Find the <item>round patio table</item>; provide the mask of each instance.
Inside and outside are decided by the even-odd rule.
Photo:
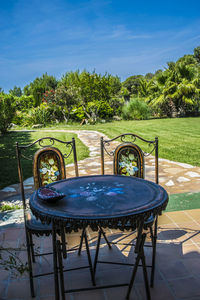
[[[92,229],[96,229],[95,224],[114,226],[117,226],[119,219],[121,222],[124,218],[132,223],[141,215],[143,218],[147,218],[152,214],[157,215],[166,207],[168,199],[168,194],[162,187],[152,182],[139,178],[116,175],[99,175],[95,176],[87,176],[71,178],[58,181],[50,185],[66,195],[64,198],[54,203],[50,203],[39,199],[36,192],[30,200],[30,207],[33,213],[43,222],[49,223],[53,221],[63,222],[68,225],[69,229],[73,230],[86,225],[90,225]]]
[[[52,223],[53,227],[53,239],[56,239],[56,230],[62,227],[69,232],[90,226],[92,230],[97,230],[99,226],[113,228],[125,229],[127,222],[131,228],[138,228],[138,235],[137,242],[139,249],[142,239],[142,231],[145,221],[151,216],[155,217],[160,214],[166,208],[168,200],[168,195],[164,188],[157,184],[140,178],[115,175],[99,175],[95,176],[85,176],[66,179],[50,184],[50,186],[65,194],[63,198],[54,203],[49,203],[38,198],[37,191],[33,194],[30,200],[30,207],[34,215],[44,223]],[[54,251],[56,251],[55,240],[54,242]],[[54,264],[56,264],[56,257],[54,257]],[[57,266],[53,269],[57,271]]]

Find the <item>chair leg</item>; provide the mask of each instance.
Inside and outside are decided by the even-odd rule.
[[[152,226],[149,227],[150,232],[150,236],[152,244],[153,247],[154,236]]]
[[[56,234],[56,225],[53,220],[52,229],[52,235],[53,257],[54,274],[54,280],[55,296],[55,300],[59,300],[60,296],[59,298],[59,288],[58,271],[58,262],[57,251]]]
[[[92,280],[92,284],[95,286],[96,285],[95,281],[94,272],[92,267],[92,263],[89,247],[87,237],[86,233],[85,232],[84,236],[86,247],[87,254],[89,266],[90,267],[90,271]]]
[[[149,284],[147,271],[146,266],[144,251],[144,248],[141,249],[141,250],[143,254],[142,254],[141,258],[143,270],[143,274],[145,283],[145,286],[147,298],[149,300],[151,299]]]
[[[95,276],[97,262],[98,258],[99,251],[101,238],[101,235],[102,233],[100,229],[98,233],[98,238],[96,250],[94,264],[94,274]]]
[[[78,253],[79,257],[80,256],[82,248],[84,236],[86,230],[85,227],[84,227],[82,231],[80,243]]]
[[[34,250],[34,246],[32,237],[32,233],[30,231],[29,233],[30,247],[31,250],[32,262],[35,263],[35,257]]]
[[[31,258],[31,249],[30,245],[31,243],[30,238],[30,234],[27,229],[25,229],[26,235],[26,242],[27,250],[28,262],[29,274],[29,278],[31,294],[32,297],[35,297],[34,285],[33,278],[32,261]]]
[[[131,291],[135,278],[137,271],[137,269],[139,265],[140,259],[142,262],[143,272],[145,284],[145,286],[147,297],[148,300],[151,300],[151,298],[149,286],[147,273],[145,260],[144,251],[144,244],[146,236],[146,234],[142,234],[142,235],[140,238],[141,240],[139,244],[139,247],[133,270],[130,282],[129,284],[127,293],[126,298],[128,300],[130,295]]]
[[[154,281],[155,267],[156,255],[156,251],[157,235],[157,228],[158,218],[156,218],[154,226],[154,231],[152,243],[153,252],[152,255],[152,266],[151,273],[150,286],[153,287],[154,285]]]
[[[140,257],[138,254],[135,261],[134,267],[131,278],[128,288],[128,289],[126,297],[127,300],[129,299],[130,294],[135,278],[136,274],[140,259]]]
[[[65,300],[64,282],[63,267],[62,257],[61,248],[61,244],[59,240],[57,240],[57,244],[58,258],[59,268],[60,280],[60,284],[61,294],[62,300]]]
[[[107,238],[105,233],[101,226],[99,226],[101,233],[102,233],[105,240],[110,250],[111,249],[112,249],[111,245]]]

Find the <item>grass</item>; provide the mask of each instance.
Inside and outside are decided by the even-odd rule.
[[[166,210],[166,212],[175,211],[187,210],[200,208],[200,194],[199,192],[197,193],[185,193],[175,194],[169,195],[169,201]]]
[[[17,170],[17,164],[15,144],[16,144],[17,140],[19,144],[29,144],[38,139],[47,136],[51,137],[55,137],[59,139],[64,141],[68,141],[72,139],[75,135],[72,133],[62,133],[64,132],[59,133],[51,132],[46,133],[41,131],[35,132],[27,131],[19,132],[10,132],[4,136],[0,136],[0,170],[1,168],[0,175],[0,189],[6,186],[17,183],[19,182]],[[76,143],[78,161],[85,158],[90,154],[88,149],[80,140],[76,138]],[[32,160],[24,160],[23,164],[24,168],[24,179],[32,176]],[[65,149],[63,145],[60,146],[59,143],[55,143],[55,147],[59,148],[62,153],[66,153]],[[39,147],[34,146],[32,152],[26,153],[31,156]],[[65,161],[67,165],[72,162],[72,155]]]
[[[0,212],[2,212],[14,210],[20,209],[23,208],[18,205],[14,205],[4,204],[0,206]]]
[[[17,169],[17,164],[15,156],[15,142],[19,140],[19,143],[29,143],[34,140],[46,135],[53,136],[62,139],[66,138],[68,141],[75,134],[71,133],[53,133],[53,131],[62,129],[69,130],[93,130],[101,132],[112,138],[123,133],[131,132],[141,136],[148,140],[154,139],[157,135],[159,139],[159,157],[171,160],[190,164],[196,166],[200,166],[200,117],[197,118],[187,118],[165,119],[159,119],[139,121],[118,121],[92,125],[66,124],[55,124],[44,129],[51,129],[52,133],[44,133],[41,128],[36,132],[11,132],[5,136],[0,138],[0,164],[1,168],[0,177],[0,188],[18,182]],[[79,160],[88,156],[88,152],[81,142],[77,140],[78,158]],[[28,173],[25,177],[29,177]],[[144,150],[148,151],[148,148]]]
[[[138,121],[117,121],[108,123],[92,125],[69,125],[59,124],[52,129],[79,129],[96,130],[101,132],[112,138],[120,134],[130,132],[140,135],[144,138],[149,140],[155,138],[157,135],[159,139],[159,157],[171,160],[190,164],[196,166],[200,166],[200,117],[196,118],[190,118],[158,119]]]

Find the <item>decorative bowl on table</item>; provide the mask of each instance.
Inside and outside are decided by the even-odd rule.
[[[59,191],[52,187],[45,186],[40,188],[37,191],[38,198],[45,201],[49,203],[52,203],[57,201],[61,199],[65,196],[65,194]]]

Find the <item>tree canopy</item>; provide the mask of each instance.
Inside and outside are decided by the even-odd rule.
[[[134,111],[138,111],[137,119],[147,118],[151,114],[152,117],[171,117],[192,115],[196,115],[200,113],[200,46],[194,49],[194,54],[187,54],[181,57],[176,61],[168,61],[164,70],[158,69],[153,73],[149,72],[144,75],[132,75],[122,82],[119,77],[106,73],[102,75],[95,72],[81,71],[67,72],[58,80],[53,76],[46,73],[41,76],[36,78],[22,89],[16,86],[9,90],[9,94],[5,94],[0,87],[2,115],[2,120],[5,120],[3,132],[7,130],[11,121],[17,124],[29,125],[38,123],[45,124],[52,122],[84,121],[93,123],[102,119],[108,120],[115,117],[119,119],[124,116],[127,119],[137,115]],[[6,114],[12,117],[6,118]],[[8,111],[5,109],[7,104]]]

